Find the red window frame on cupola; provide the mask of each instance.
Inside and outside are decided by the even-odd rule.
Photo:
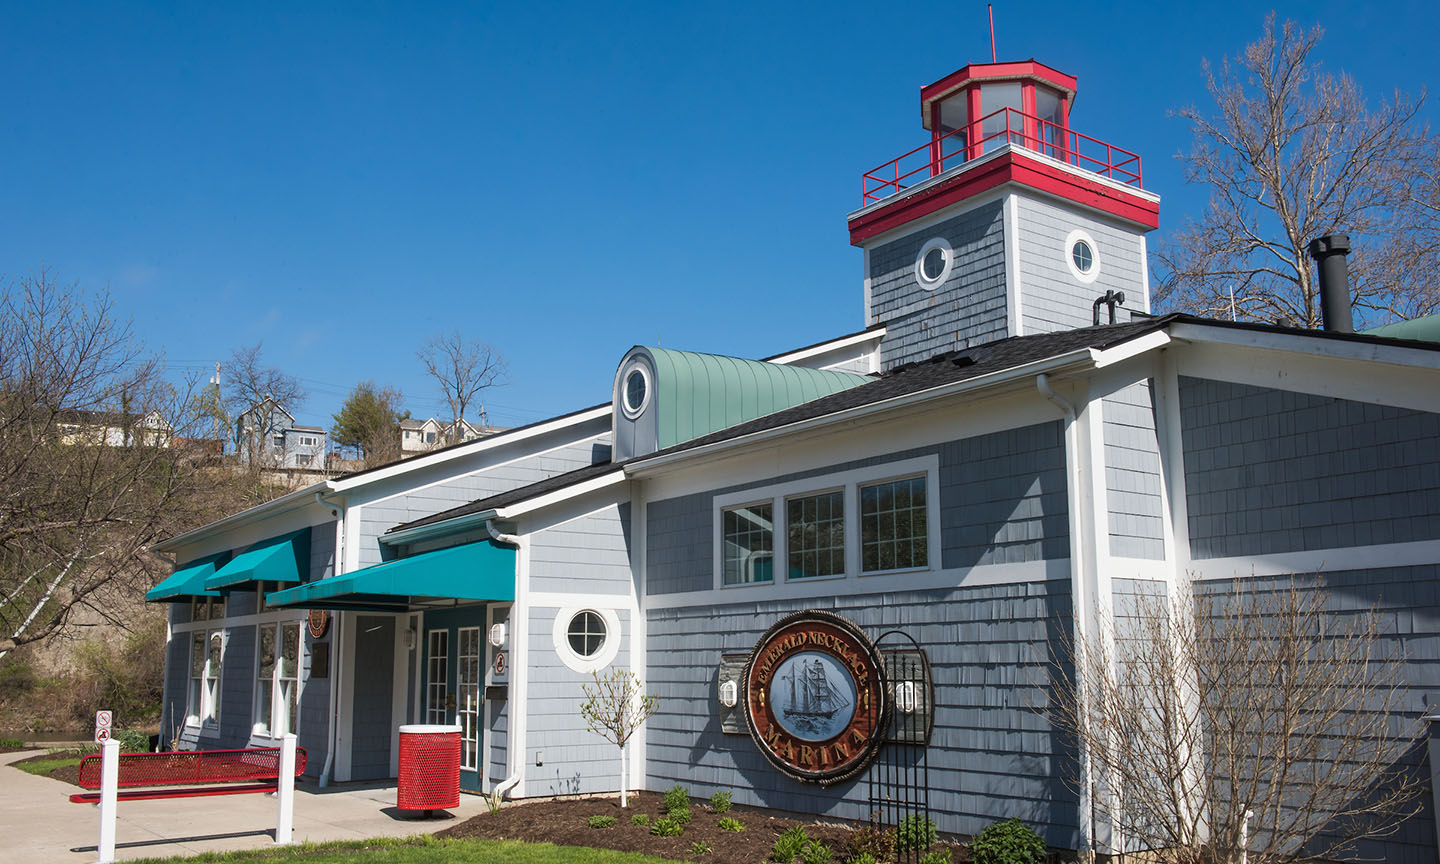
[[[1048,144],[1039,125],[1035,89],[1038,81],[1058,92],[1061,100],[1059,159],[1066,161],[1070,111],[1076,91],[1076,79],[1033,60],[1019,63],[971,64],[923,88],[921,93],[924,124],[932,133],[930,152],[930,175],[935,176],[945,171],[943,139],[950,133],[941,133],[940,104],[958,91],[965,91],[968,129],[964,157],[965,162],[983,153],[981,105],[981,87],[986,84],[1017,83],[1021,84],[1021,102],[1019,110],[1024,118],[1023,141],[1035,143],[1031,149],[1044,153]]]

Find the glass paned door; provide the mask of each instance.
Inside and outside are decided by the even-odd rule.
[[[433,629],[428,632],[427,670],[426,683],[426,720],[427,724],[446,725],[449,721],[449,707],[447,703],[449,678],[449,629]]]
[[[457,721],[462,731],[461,768],[471,770],[477,769],[479,746],[479,717],[481,709],[481,643],[479,627],[462,627],[457,630],[458,643],[457,658]]]

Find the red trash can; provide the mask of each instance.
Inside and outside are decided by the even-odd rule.
[[[397,785],[397,803],[400,810],[429,810],[458,807],[460,795],[461,728],[457,726],[416,724],[399,726],[399,761]]]

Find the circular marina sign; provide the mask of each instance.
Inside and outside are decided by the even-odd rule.
[[[769,760],[784,772],[800,780],[828,784],[851,778],[867,765],[883,737],[888,717],[882,666],[873,644],[856,625],[834,613],[812,610],[789,615],[772,626],[758,642],[745,669],[745,710],[752,737]]]

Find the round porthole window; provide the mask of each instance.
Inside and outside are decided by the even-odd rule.
[[[951,246],[944,238],[936,237],[926,242],[921,248],[915,262],[914,269],[916,281],[924,290],[935,290],[947,279],[953,266],[954,256]]]
[[[1062,254],[1067,268],[1077,280],[1085,284],[1093,283],[1099,276],[1101,262],[1097,245],[1093,237],[1082,229],[1075,229],[1066,238]]]
[[[622,381],[620,394],[621,406],[626,417],[630,419],[635,419],[641,414],[647,405],[651,389],[648,369],[643,365],[636,364],[626,373]]]
[[[615,659],[621,646],[619,615],[614,609],[572,608],[558,610],[552,630],[553,646],[564,665],[574,671],[587,674],[605,667]]]
[[[595,611],[585,610],[575,614],[571,619],[566,633],[572,651],[582,658],[591,659],[603,648],[607,635],[607,629],[603,620]]]

